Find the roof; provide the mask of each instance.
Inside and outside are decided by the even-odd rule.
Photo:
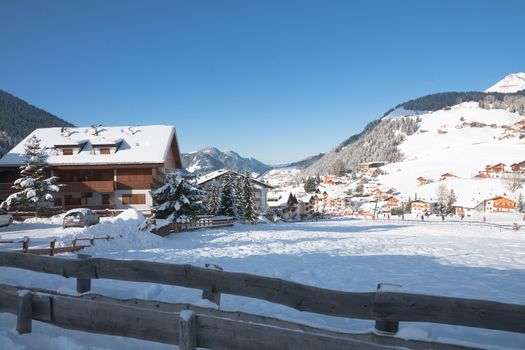
[[[518,203],[515,200],[508,198],[504,196],[496,196],[494,197],[493,197],[489,199],[487,199],[487,201],[500,199],[504,199],[510,201],[514,203]]]
[[[101,127],[97,136],[93,134],[93,128],[87,127],[70,128],[66,134],[60,127],[36,129],[10,151],[0,159],[0,165],[9,166],[17,166],[22,164],[25,145],[28,139],[34,135],[41,139],[41,147],[46,148],[49,156],[47,162],[51,165],[89,165],[112,164],[137,164],[164,163],[171,148],[172,142],[177,142],[175,127],[166,125],[149,125],[133,127],[123,126]],[[93,149],[102,145],[120,145],[116,153],[109,154],[94,154]],[[83,146],[79,152],[73,156],[60,154],[54,149],[65,146]]]
[[[247,175],[240,174],[232,170],[226,169],[220,169],[203,176],[199,177],[196,182],[200,185],[204,185],[203,184],[221,176],[229,172],[234,173],[235,175],[244,177]],[[259,186],[263,186],[268,188],[270,189],[274,188],[272,186],[263,182],[252,178],[252,180],[251,178],[252,183],[258,184]]]

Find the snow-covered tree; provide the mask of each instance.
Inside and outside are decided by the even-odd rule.
[[[520,192],[518,198],[518,210],[520,213],[524,213],[525,211],[525,203],[522,192]]]
[[[436,194],[437,209],[439,213],[443,214],[447,211],[446,210],[448,195],[448,190],[446,186],[442,183],[441,183],[438,188]]]
[[[213,183],[208,190],[207,204],[209,212],[209,213],[214,215],[218,212],[220,205],[221,202],[217,187]]]
[[[505,184],[508,189],[513,193],[517,190],[521,188],[522,188],[523,182],[523,181],[519,173],[514,173],[503,179],[502,180]]]
[[[245,206],[243,194],[243,187],[244,181],[242,176],[232,175],[235,180],[235,189],[234,194],[236,211],[237,215],[237,219],[241,219],[244,218],[244,212]]]
[[[316,191],[317,187],[317,185],[316,178],[312,177],[308,177],[305,182],[304,184],[304,188],[305,192],[309,193],[313,193]]]
[[[230,173],[226,173],[223,180],[221,198],[221,203],[219,209],[218,214],[223,215],[234,217],[237,217],[235,194],[235,177]]]
[[[160,186],[152,191],[153,203],[153,211],[158,219],[166,219],[170,221],[185,222],[197,215],[206,213],[207,209],[205,201],[206,195],[206,191],[195,183],[195,179],[178,171],[164,175],[159,184]]]
[[[245,222],[254,223],[257,221],[257,213],[254,201],[254,196],[251,178],[249,173],[247,172],[244,178],[243,191],[243,202],[244,206],[243,215],[243,219]]]
[[[34,135],[28,139],[23,156],[24,162],[20,169],[20,178],[15,181],[12,187],[19,191],[9,196],[5,201],[0,204],[0,208],[9,209],[19,207],[27,207],[34,208],[36,216],[42,208],[44,203],[53,201],[53,197],[51,193],[59,191],[59,186],[57,185],[58,177],[54,176],[48,177],[48,167],[46,162],[48,155],[40,146],[40,139]]]
[[[457,200],[457,198],[453,189],[451,189],[447,197],[446,212],[446,214],[452,214],[454,211],[454,205]]]

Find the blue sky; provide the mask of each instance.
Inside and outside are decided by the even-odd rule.
[[[0,0],[0,88],[77,125],[97,123],[107,125],[176,124],[181,149],[187,152],[211,145],[270,163],[291,161],[328,150],[398,103],[433,92],[483,90],[508,74],[525,70],[525,28],[523,21],[525,0],[356,1],[215,0],[203,1],[46,1]]]

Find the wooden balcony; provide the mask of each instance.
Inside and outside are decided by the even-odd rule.
[[[62,184],[67,185],[60,188],[61,192],[99,192],[99,193],[103,192],[107,193],[108,192],[114,192],[115,190],[114,181],[85,181],[81,182],[63,182]]]

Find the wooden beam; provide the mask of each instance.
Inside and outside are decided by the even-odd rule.
[[[90,291],[91,287],[91,279],[89,278],[77,278],[77,292],[80,293],[84,293]],[[77,254],[77,258],[80,259],[86,259],[90,258],[90,255],[84,254]]]
[[[197,330],[196,320],[195,315],[191,310],[185,310],[180,312],[179,316],[180,320],[179,331],[179,350],[196,350]]]
[[[16,329],[19,334],[31,333],[32,329],[32,296],[30,290],[22,290],[17,292],[17,322]]]

